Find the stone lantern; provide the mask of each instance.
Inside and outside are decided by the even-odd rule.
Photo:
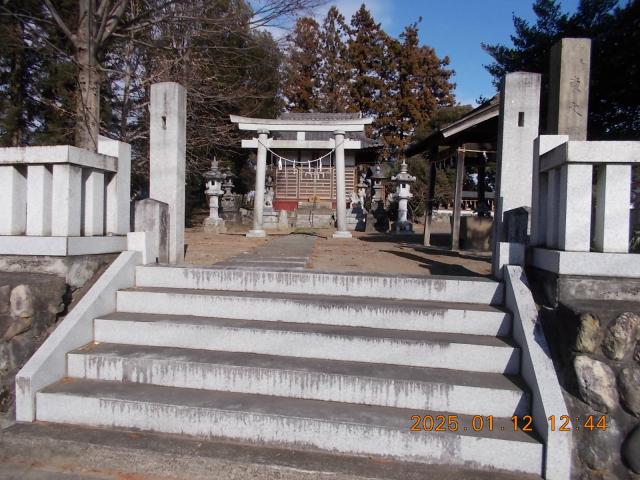
[[[210,170],[204,173],[204,177],[206,181],[206,188],[205,193],[209,198],[209,204],[210,210],[209,217],[204,220],[204,227],[205,231],[213,233],[221,233],[226,231],[225,222],[219,215],[219,197],[223,196],[222,183],[224,176],[218,166],[218,161],[214,156]]]
[[[224,183],[222,185],[224,192],[221,199],[222,209],[223,213],[231,212],[235,212],[238,210],[237,207],[236,195],[233,193],[233,189],[235,186],[233,182],[231,172],[227,170],[224,175],[225,177]]]
[[[384,210],[384,200],[382,196],[383,181],[387,178],[382,172],[381,168],[379,164],[377,164],[374,170],[374,174],[370,177],[371,181],[372,195],[371,209],[373,213]]]
[[[395,196],[398,201],[398,209],[397,220],[395,226],[395,233],[413,233],[412,223],[408,221],[408,200],[413,196],[410,191],[410,184],[416,181],[416,177],[412,176],[408,173],[408,167],[403,159],[401,166],[400,173],[391,179],[397,183]]]

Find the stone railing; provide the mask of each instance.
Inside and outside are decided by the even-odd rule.
[[[118,252],[126,249],[126,235],[129,231],[130,213],[130,145],[101,137],[97,153],[69,146],[0,148],[0,191],[4,195],[0,204],[0,254],[29,255],[50,255],[59,256]]]
[[[633,255],[601,255],[606,254],[628,254],[630,242],[630,218],[632,165],[640,163],[640,142],[626,141],[569,141],[566,135],[544,135],[537,140],[538,157],[534,169],[531,244],[536,247],[534,254],[534,264],[555,264],[551,271],[570,274],[605,274],[626,276],[624,272],[635,265],[640,257]],[[552,259],[548,251],[556,252]],[[557,252],[568,253],[561,257]]]

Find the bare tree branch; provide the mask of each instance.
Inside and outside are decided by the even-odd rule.
[[[77,47],[77,38],[75,34],[73,34],[59,14],[55,7],[52,4],[51,0],[44,0],[46,6],[49,12],[59,27],[65,35],[71,41],[73,45]]]

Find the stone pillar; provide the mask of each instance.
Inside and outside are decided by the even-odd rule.
[[[628,253],[629,249],[629,231],[630,227],[629,216],[629,208],[631,197],[631,185],[632,169],[631,165],[606,164],[597,168],[596,210],[595,221],[595,236],[594,243],[595,249],[601,252]]]
[[[524,258],[525,245],[512,242],[505,227],[505,212],[522,207],[530,209],[532,201],[534,150],[534,142],[539,134],[539,116],[541,75],[532,73],[517,72],[507,74],[502,82],[500,93],[500,109],[496,171],[496,201],[493,236],[493,272],[496,277],[501,278],[503,264],[521,264]]]
[[[544,204],[546,209],[545,216],[545,245],[549,248],[558,248],[558,226],[559,220],[558,209],[560,194],[560,171],[557,169],[550,169],[546,175],[546,198]]]
[[[347,231],[346,222],[346,199],[345,176],[345,160],[344,143],[345,131],[335,131],[334,136],[336,148],[335,152],[336,192],[336,205],[337,227],[337,231],[333,234],[333,238],[352,238],[351,232]]]
[[[80,236],[81,231],[82,201],[82,168],[68,164],[54,164],[53,169],[52,204],[55,209],[55,219],[52,223],[52,236]]]
[[[106,196],[106,234],[119,235],[125,235],[130,231],[131,199],[131,146],[126,143],[110,139],[106,137],[100,136],[98,142],[98,153],[111,156],[118,158],[118,169],[116,174],[107,177]]]
[[[569,140],[587,140],[587,134],[591,44],[591,39],[581,38],[563,38],[552,47],[550,63],[550,82],[547,125],[548,134],[568,135]]]
[[[24,235],[26,228],[27,192],[26,179],[24,173],[20,168],[13,166],[0,166],[0,192],[2,192],[2,201],[0,201],[0,235]]]
[[[558,209],[561,213],[558,226],[558,246],[559,250],[589,252],[591,240],[590,228],[591,224],[592,191],[593,175],[593,166],[589,164],[564,164],[560,169],[560,190]]]
[[[52,210],[52,172],[51,168],[44,165],[28,165],[27,184],[27,221],[26,234],[36,236],[47,236],[51,235]]]
[[[255,191],[253,215],[253,229],[246,234],[247,237],[266,237],[266,233],[264,229],[263,220],[264,206],[266,169],[267,150],[266,145],[268,141],[269,132],[266,130],[261,130],[257,132],[258,134],[258,144],[256,166]]]
[[[185,195],[186,133],[186,91],[179,83],[166,82],[151,85],[150,122],[150,198],[169,204],[169,263],[174,264],[183,262],[184,258]]]
[[[82,234],[85,236],[100,236],[104,234],[104,210],[105,204],[104,200],[105,184],[105,176],[103,171],[91,170],[86,169],[83,171],[84,197],[84,217]]]

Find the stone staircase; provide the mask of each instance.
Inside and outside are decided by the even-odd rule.
[[[537,435],[514,430],[511,417],[530,413],[530,394],[519,377],[520,351],[510,338],[511,316],[501,308],[503,285],[486,279],[337,274],[297,271],[266,272],[247,269],[144,266],[137,268],[135,288],[118,291],[116,312],[94,319],[94,342],[67,355],[67,378],[36,393],[36,419],[42,421],[224,438],[296,448],[309,448],[360,456],[386,457],[401,461],[541,474],[544,448]],[[410,431],[413,424],[427,416],[446,416],[445,431]],[[454,416],[459,426],[454,432],[448,416]]]

